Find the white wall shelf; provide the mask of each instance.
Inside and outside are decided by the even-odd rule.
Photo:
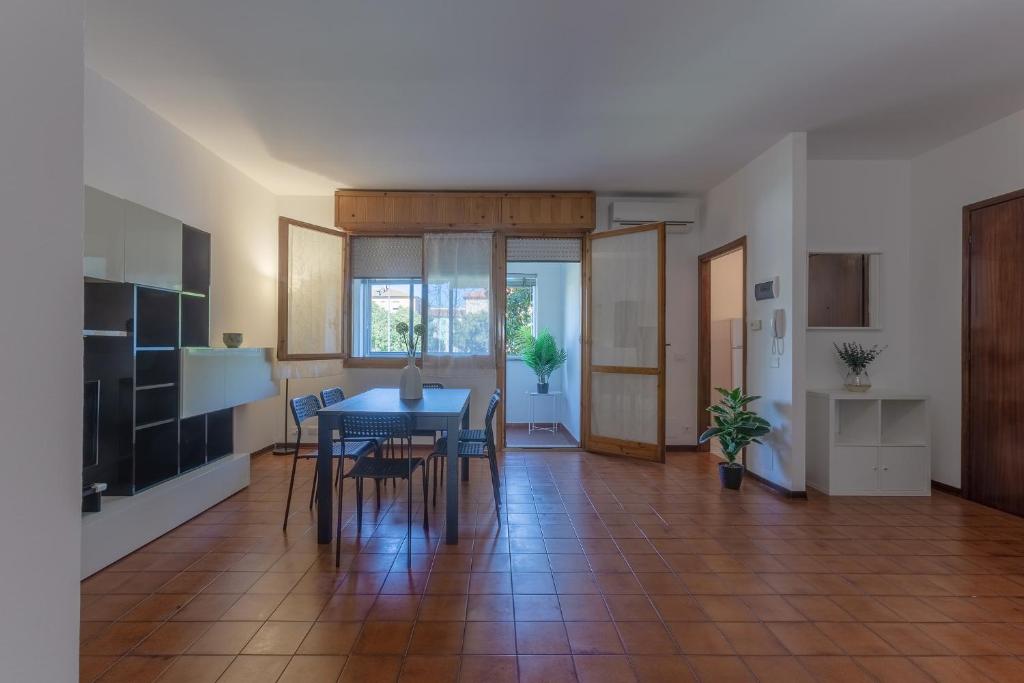
[[[882,392],[810,391],[807,397],[807,484],[830,495],[930,495],[931,461],[927,396]]]

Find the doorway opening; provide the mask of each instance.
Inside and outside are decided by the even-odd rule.
[[[582,281],[581,258],[581,241],[576,238],[508,238],[506,246],[505,282],[504,379],[505,446],[511,448],[578,448],[580,441],[581,375],[582,371],[581,344]],[[557,360],[553,363],[538,366],[537,360],[549,359],[553,354]]]
[[[699,256],[699,297],[698,433],[703,433],[711,423],[706,409],[719,400],[718,388],[728,389],[746,386],[746,238],[742,237],[717,249],[708,252]],[[703,443],[702,449],[716,451],[719,447],[716,439],[714,444]]]

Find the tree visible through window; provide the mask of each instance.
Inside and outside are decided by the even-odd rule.
[[[359,341],[356,355],[367,356],[392,355],[405,355],[405,345],[395,325],[404,321],[410,328],[421,321],[422,286],[419,278],[400,279],[358,279],[354,281],[357,307],[353,322],[356,334],[352,336]]]
[[[505,335],[506,355],[512,357],[519,356],[522,344],[520,338],[522,331],[525,330],[534,335],[536,331],[535,310],[536,276],[532,275],[508,274],[506,288],[506,312]]]

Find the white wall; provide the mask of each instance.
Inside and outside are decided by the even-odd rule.
[[[932,401],[932,476],[933,480],[960,487],[961,371],[962,231],[962,206],[1024,188],[1024,110],[914,158],[911,163],[912,230],[910,238],[913,245],[910,261],[910,288],[912,303],[910,310],[910,371],[914,386],[930,396]]]
[[[4,312],[0,334],[0,421],[3,449],[0,459],[0,661],[3,680],[43,683],[73,681],[78,679],[81,447],[83,187],[82,173],[83,7],[81,1],[37,0],[5,4],[0,23],[0,89],[4,96],[0,130],[0,309]]]
[[[211,345],[222,346],[222,332],[242,331],[246,347],[276,347],[277,206],[275,196],[107,80],[88,69],[85,76],[85,183],[174,217],[212,234]],[[235,450],[249,453],[275,442],[279,400],[274,398],[235,408]]]
[[[910,384],[910,367],[913,354],[910,344],[910,236],[911,218],[910,195],[910,163],[906,161],[809,161],[807,173],[807,248],[809,252],[819,251],[880,252],[879,300],[877,304],[877,330],[807,330],[807,386],[811,389],[835,389],[842,385],[846,370],[836,359],[833,343],[855,341],[867,346],[875,344],[888,347],[869,370],[873,386],[879,389],[918,390]],[[806,327],[806,317],[798,323]]]
[[[699,230],[695,229],[688,234],[668,234],[666,241],[666,342],[671,345],[666,349],[666,444],[671,445],[692,445],[696,443],[697,330],[698,300],[697,284],[698,280],[697,258],[701,252]],[[671,198],[609,195],[598,195],[596,201],[597,231],[609,230],[608,215],[609,205],[615,201],[633,199],[673,201]]]
[[[791,133],[707,194],[700,234],[700,252],[708,251],[743,235],[747,235],[748,319],[763,320],[762,331],[748,331],[747,365],[748,391],[764,397],[753,406],[774,426],[763,447],[751,446],[747,452],[747,466],[754,472],[792,491],[803,491],[805,487],[804,419],[805,401],[804,327],[800,322],[806,317],[806,133]],[[773,367],[769,318],[775,308],[784,308],[787,320],[785,351],[779,360],[779,367]],[[753,297],[752,283],[780,276],[780,297],[757,303]]]
[[[577,313],[565,315],[563,319],[562,335],[566,348],[570,350],[566,363],[563,367],[563,390],[565,394],[565,411],[562,417],[562,424],[578,441],[581,437],[580,430],[582,348],[581,344],[582,322],[580,313],[582,301],[581,294],[581,264],[567,264],[563,270],[564,280],[562,287],[565,311]]]

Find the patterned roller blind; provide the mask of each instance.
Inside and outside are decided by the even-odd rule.
[[[418,237],[353,237],[352,242],[352,255],[351,266],[353,278],[391,278],[422,277],[422,239]]]
[[[506,248],[506,258],[508,262],[580,262],[582,253],[581,240],[577,238],[508,238]]]

